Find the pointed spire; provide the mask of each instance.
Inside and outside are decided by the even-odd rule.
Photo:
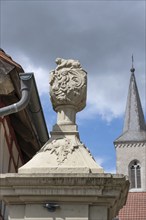
[[[145,123],[144,116],[142,108],[138,91],[136,81],[134,71],[135,73],[135,69],[133,65],[134,61],[133,56],[132,54],[132,60],[131,77],[130,82],[128,95],[126,108],[124,124],[123,132],[130,131],[136,131],[145,130]]]

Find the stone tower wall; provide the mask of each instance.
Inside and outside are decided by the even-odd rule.
[[[137,143],[129,144],[123,143],[125,144],[118,144],[116,147],[116,161],[117,161],[116,165],[117,173],[120,174],[128,175],[128,167],[131,161],[133,160],[137,160],[140,162],[141,168],[141,191],[146,191],[146,143]],[[138,189],[134,189],[135,191]]]

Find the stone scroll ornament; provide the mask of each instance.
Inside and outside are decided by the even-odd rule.
[[[56,61],[57,66],[56,69],[51,72],[50,81],[50,94],[53,107],[55,111],[57,111],[57,107],[61,105],[70,105],[76,109],[76,112],[80,111],[85,107],[86,103],[86,96],[87,78],[86,76],[87,74],[82,68],[79,62],[80,61],[70,59],[68,60],[57,58]]]

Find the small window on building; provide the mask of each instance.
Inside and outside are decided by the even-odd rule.
[[[140,164],[138,160],[133,160],[129,165],[129,174],[130,184],[130,188],[141,188],[141,168]]]

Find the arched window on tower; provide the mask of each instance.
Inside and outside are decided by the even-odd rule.
[[[129,174],[130,184],[130,188],[141,188],[141,168],[140,164],[138,160],[134,160],[130,162],[129,167]]]

